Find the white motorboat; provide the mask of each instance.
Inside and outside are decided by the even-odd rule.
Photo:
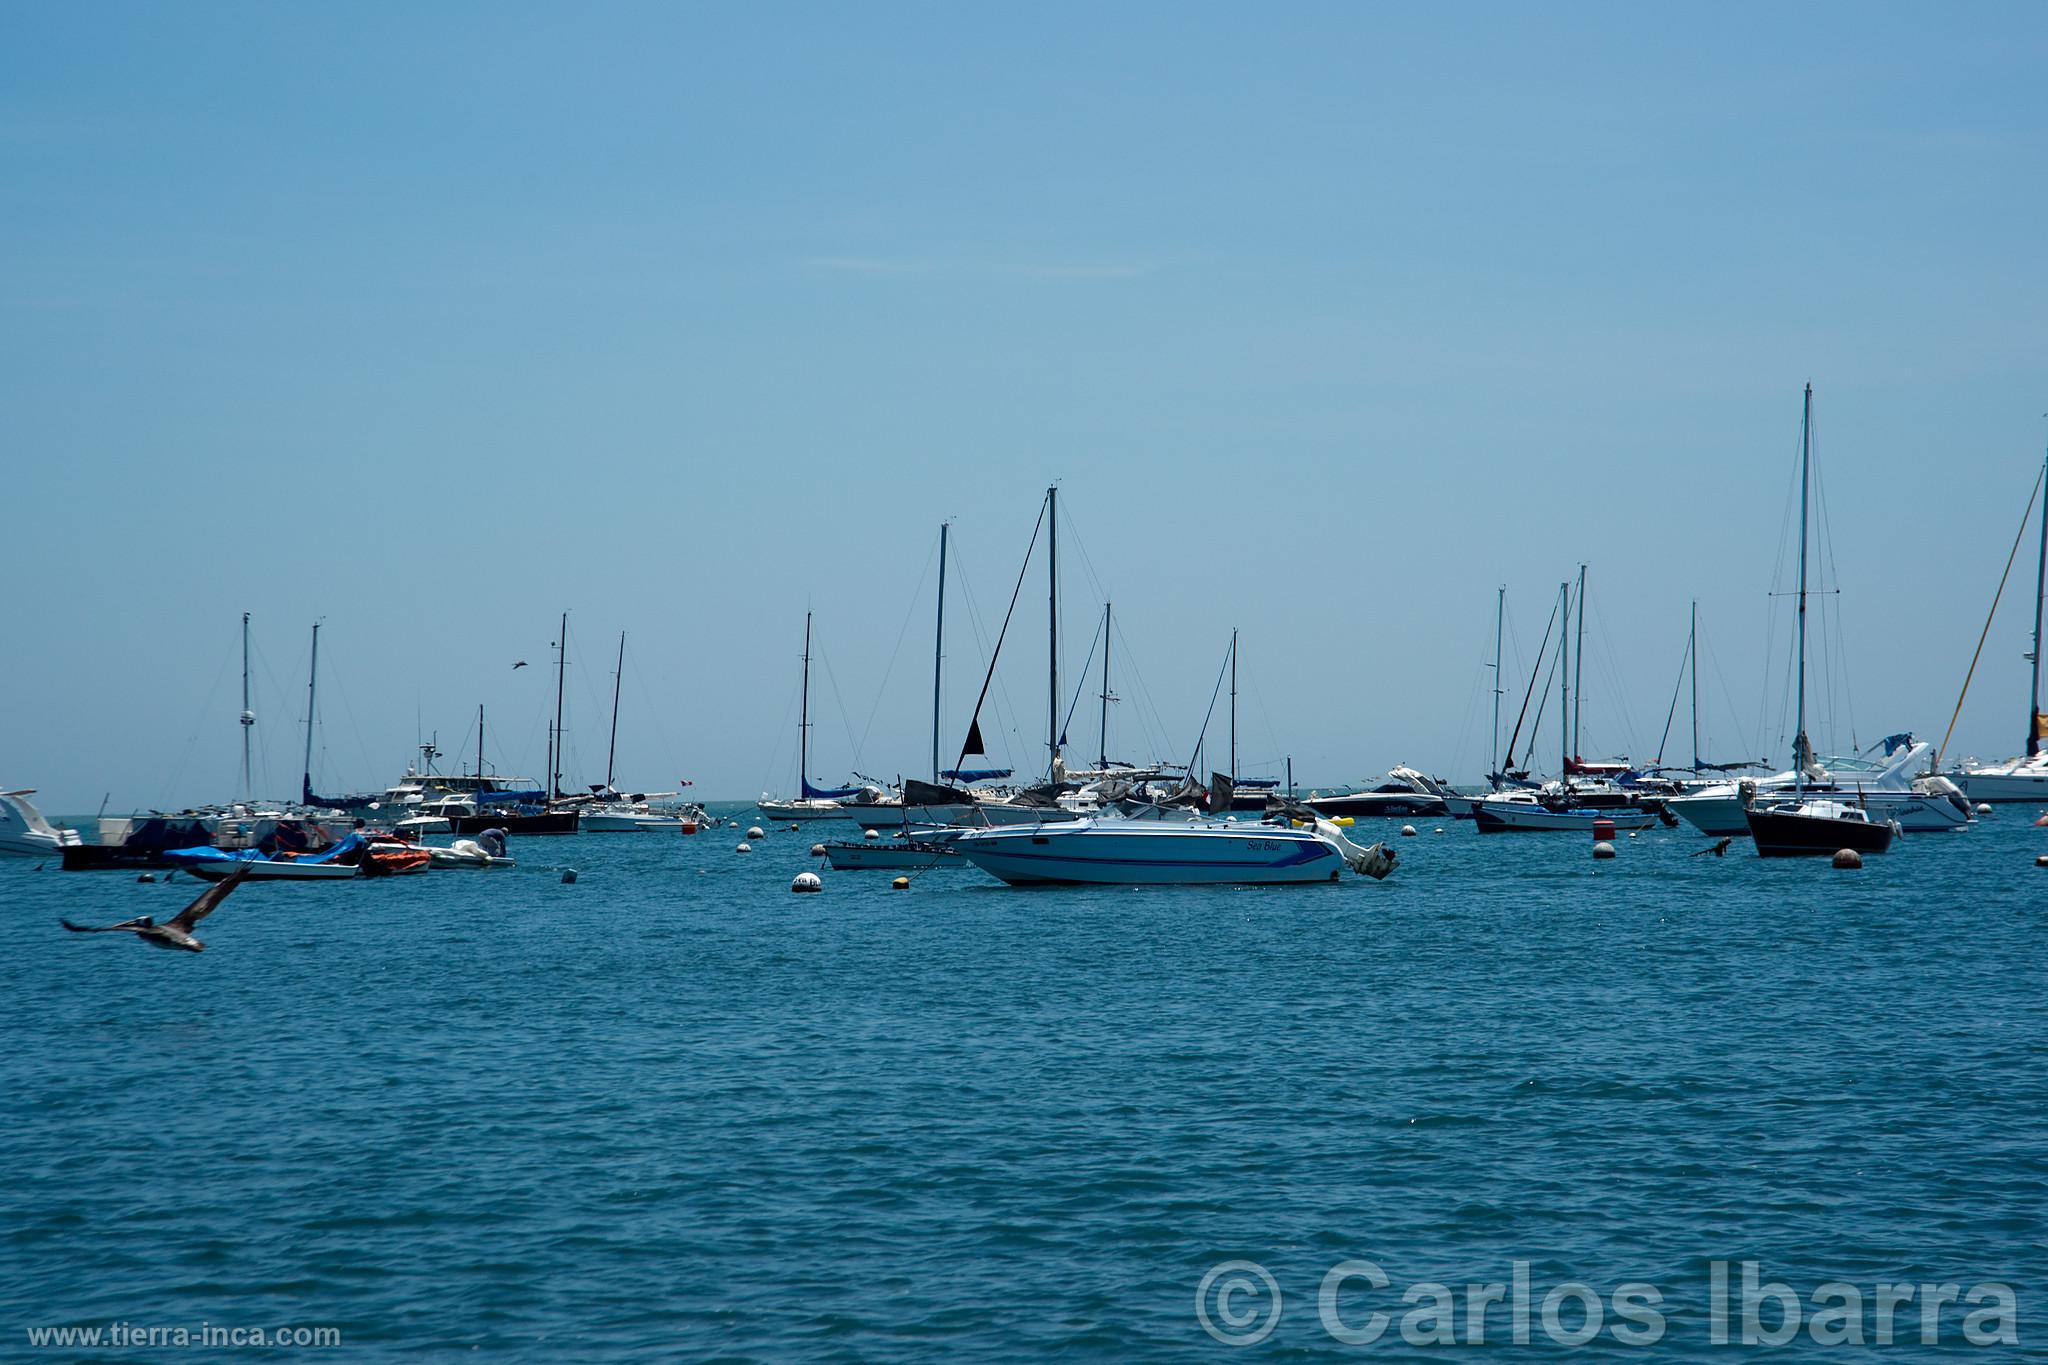
[[[1312,828],[1219,821],[1150,821],[1088,818],[1053,823],[965,831],[951,845],[982,869],[1008,883],[1197,884],[1275,884],[1335,881],[1346,867],[1380,879],[1393,869],[1394,855],[1378,844],[1363,848],[1351,842],[1330,821],[1318,819]]]
[[[35,789],[0,792],[0,853],[27,856],[42,856],[66,847],[80,846],[82,839],[75,829],[53,827],[28,798]]]
[[[479,836],[479,839],[459,839],[447,847],[433,846],[426,847],[431,868],[476,869],[508,868],[516,866],[516,860],[504,854],[503,840]]]
[[[1969,801],[1993,803],[2033,803],[2048,804],[2048,748],[2028,756],[1994,764],[1979,764],[1967,760],[1958,774],[1959,785]]]
[[[579,807],[580,831],[603,833],[662,833],[695,834],[699,826],[699,814],[658,809],[645,802],[599,802]]]

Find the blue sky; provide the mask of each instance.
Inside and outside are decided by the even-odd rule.
[[[1243,631],[1242,765],[1328,785],[1407,760],[1467,781],[1483,772],[1494,588],[1503,583],[1525,667],[1560,579],[1592,565],[1585,750],[1647,756],[1663,726],[1694,597],[1707,641],[1708,756],[1780,748],[1783,638],[1765,660],[1805,380],[1815,382],[1840,626],[1824,740],[1944,729],[2048,434],[2046,17],[2038,6],[1220,6],[107,6],[11,6],[0,48],[0,408],[10,460],[0,525],[12,553],[0,776],[66,813],[224,798],[236,785],[238,615],[255,614],[265,789],[296,788],[308,626],[324,617],[323,787],[388,784],[424,729],[453,755],[485,702],[493,765],[539,773],[556,613],[571,609],[571,781],[601,778],[611,649],[629,631],[621,780],[739,797],[791,786],[797,658],[807,608],[825,661],[815,778],[920,771],[929,744],[930,552],[949,516],[984,633],[994,632],[1044,485],[1064,490],[1069,670],[1079,669],[1104,594],[1119,604],[1119,756],[1186,757],[1233,625]],[[2003,756],[2022,734],[2030,539],[1952,751]],[[1045,607],[1027,587],[999,685],[998,758],[1040,763]],[[957,600],[946,733],[963,731],[982,663]]]

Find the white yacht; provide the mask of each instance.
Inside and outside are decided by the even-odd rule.
[[[1311,883],[1337,881],[1346,867],[1379,880],[1392,871],[1395,856],[1379,844],[1360,848],[1328,820],[1317,819],[1312,828],[1218,820],[1160,821],[1086,818],[1051,823],[965,831],[951,841],[950,847],[979,867],[1009,884],[1078,883],[1139,885]]]
[[[1895,821],[1905,833],[1925,833],[1962,829],[1971,823],[1970,799],[1948,778],[1927,772],[1932,746],[1903,735],[1888,738],[1889,752],[1875,759],[1858,756],[1823,758],[1803,774],[1805,790],[1816,796],[1832,796],[1859,803],[1880,821]],[[1707,785],[1668,801],[1668,809],[1704,834],[1715,837],[1744,835],[1751,829],[1745,810],[1753,799],[1765,803],[1800,786],[1802,774],[1789,770],[1768,777]]]
[[[77,830],[52,826],[28,798],[34,794],[34,788],[0,792],[0,854],[39,856],[82,843]]]

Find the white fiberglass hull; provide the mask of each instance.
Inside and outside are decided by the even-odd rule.
[[[189,863],[184,869],[201,878],[213,881],[223,880],[241,868],[248,868],[250,880],[336,880],[357,876],[359,869],[355,865],[335,863],[306,863],[291,861],[242,861],[224,859]]]
[[[1476,806],[1473,818],[1480,832],[1574,832],[1589,836],[1597,823],[1610,823],[1616,831],[1638,831],[1652,828],[1658,823],[1655,813],[1627,807],[1603,808],[1574,807],[1563,810],[1552,810],[1534,802],[1512,801],[1482,801]]]
[[[2016,762],[1973,770],[1966,769],[1955,778],[1970,801],[1994,803],[2048,803],[2048,761]]]
[[[1335,881],[1347,864],[1340,848],[1317,832],[1264,825],[1086,819],[1067,822],[967,831],[952,843],[964,858],[1008,883],[1183,884],[1276,884]]]
[[[586,833],[626,832],[657,833],[696,833],[696,821],[676,816],[646,813],[615,813],[596,811],[586,808],[580,813],[579,830]]]

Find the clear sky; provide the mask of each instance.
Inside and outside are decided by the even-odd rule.
[[[324,618],[320,786],[357,790],[393,781],[424,730],[456,761],[483,702],[493,766],[540,773],[557,613],[571,609],[570,781],[600,780],[616,633],[629,631],[620,781],[737,798],[790,789],[803,613],[817,613],[816,779],[920,772],[927,762],[933,545],[949,516],[957,545],[945,732],[957,742],[1010,587],[1044,486],[1062,486],[1067,669],[1078,672],[1104,595],[1118,603],[1116,756],[1186,758],[1233,626],[1242,630],[1241,767],[1328,785],[1406,760],[1467,782],[1485,771],[1495,587],[1508,586],[1512,712],[1559,581],[1590,563],[1586,754],[1654,753],[1698,598],[1709,758],[1782,751],[1784,624],[1766,663],[1805,381],[1815,384],[1839,627],[1821,743],[1944,729],[2048,436],[2048,9],[2022,5],[361,5],[11,4],[0,10],[0,525],[8,549],[0,777],[64,814],[228,798],[238,782],[238,617],[254,613],[262,788],[296,790],[309,625]],[[2031,532],[1951,752],[2002,757],[2023,735]],[[1045,607],[1034,566],[985,724],[997,759],[1042,766]]]

